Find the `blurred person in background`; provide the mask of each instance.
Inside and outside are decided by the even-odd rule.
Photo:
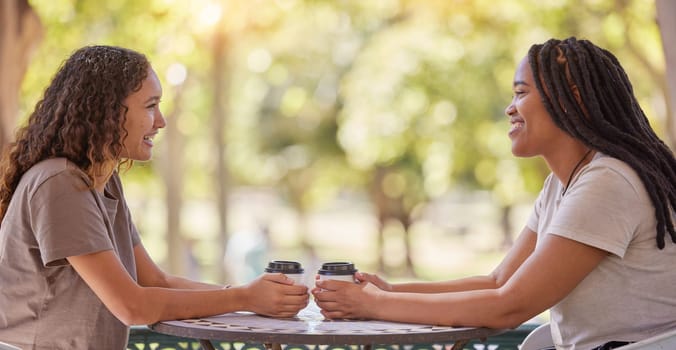
[[[542,156],[551,171],[536,201],[530,217],[511,250],[491,274],[441,282],[390,284],[373,274],[356,273],[357,284],[334,281],[318,281],[312,292],[325,318],[361,318],[443,325],[512,328],[550,309],[552,338],[557,349],[579,350],[610,349],[676,328],[676,293],[673,287],[676,276],[676,213],[676,161],[672,152],[656,135],[638,103],[627,75],[614,55],[588,41],[571,37],[564,40],[551,39],[543,44],[533,45],[518,66],[513,80],[513,98],[506,110],[511,126],[508,133],[512,143],[512,153],[518,157]]]
[[[124,197],[118,172],[120,168],[129,168],[134,161],[146,161],[151,158],[154,138],[165,125],[165,120],[159,108],[162,92],[159,79],[144,55],[124,48],[107,46],[87,46],[76,51],[59,69],[25,126],[17,132],[17,140],[3,157],[0,184],[0,340],[27,349],[126,349],[129,326],[149,324],[162,320],[193,318],[244,310],[275,317],[291,317],[307,305],[309,295],[305,286],[294,285],[292,280],[281,274],[264,274],[247,285],[232,287],[202,283],[164,273],[152,260],[141,242]]]
[[[267,224],[258,224],[256,228],[247,230],[239,230],[234,232],[229,236],[223,262],[230,279],[236,283],[246,283],[256,278],[267,267],[268,255],[270,248],[269,229]]]

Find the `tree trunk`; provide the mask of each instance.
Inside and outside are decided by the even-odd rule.
[[[410,231],[412,221],[409,216],[411,214],[408,213],[400,218],[401,222],[404,232],[404,237],[403,237],[405,248],[405,269],[404,276],[415,277],[417,276],[414,266],[412,255],[412,239]]]
[[[503,205],[501,209],[501,227],[503,238],[501,245],[501,249],[506,250],[510,248],[513,244],[512,233],[513,229],[512,227],[511,214],[513,209],[512,205]]]
[[[386,273],[387,268],[384,257],[385,231],[389,220],[395,221],[401,224],[403,229],[403,242],[405,250],[404,263],[404,275],[416,277],[414,266],[411,254],[410,227],[412,223],[410,216],[410,212],[406,209],[401,196],[397,198],[390,198],[383,190],[384,182],[391,169],[381,166],[376,166],[371,177],[371,182],[369,186],[369,193],[371,201],[374,204],[379,224],[378,225],[377,250],[378,258],[378,272]]]
[[[657,0],[656,3],[658,25],[660,29],[665,57],[666,67],[666,74],[668,97],[666,102],[667,106],[666,127],[666,141],[672,150],[676,151],[676,1],[670,0]]]
[[[183,136],[178,127],[178,121],[181,111],[182,86],[177,86],[176,91],[173,97],[174,104],[174,108],[171,113],[167,118],[166,137],[167,135],[167,155],[163,157],[164,165],[162,168],[164,172],[163,176],[166,192],[167,220],[167,259],[169,271],[174,274],[184,276],[190,269],[185,265],[191,261],[185,257],[191,252],[186,250],[191,247],[186,247],[182,238],[181,231],[181,220],[183,185]]]
[[[4,147],[7,143],[12,142],[16,122],[18,118],[18,99],[20,87],[29,62],[30,57],[42,37],[42,26],[38,17],[26,0],[1,0],[0,5],[0,139],[0,147]]]
[[[224,138],[224,129],[226,121],[226,106],[227,86],[226,82],[227,64],[227,37],[220,24],[214,30],[213,46],[212,51],[213,57],[212,76],[213,90],[212,121],[214,148],[216,162],[215,167],[216,190],[219,222],[219,230],[217,238],[218,253],[216,267],[216,277],[219,283],[225,283],[227,279],[224,261],[228,238],[228,192],[230,178],[226,160],[226,142]]]

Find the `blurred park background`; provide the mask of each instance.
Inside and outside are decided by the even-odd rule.
[[[615,53],[628,71],[641,104],[659,135],[674,149],[676,134],[667,86],[665,54],[654,0],[418,0],[2,0],[3,36],[0,45],[2,55],[3,141],[8,143],[17,125],[23,124],[63,59],[83,45],[106,44],[128,47],[146,54],[163,82],[164,94],[161,106],[169,125],[156,138],[153,162],[136,164],[122,175],[133,217],[153,258],[170,271],[208,281],[244,283],[260,273],[268,259],[300,260],[311,276],[323,261],[350,260],[361,270],[377,272],[393,280],[442,279],[492,271],[523,226],[548,170],[540,159],[517,159],[511,155],[505,107],[510,103],[513,71],[532,44],[570,36],[589,39]]]

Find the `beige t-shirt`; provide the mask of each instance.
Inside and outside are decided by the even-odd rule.
[[[676,247],[667,236],[666,248],[662,250],[657,249],[655,209],[638,175],[626,163],[598,152],[591,162],[580,170],[565,195],[561,197],[563,186],[553,174],[547,178],[527,225],[541,237],[548,234],[554,234],[605,250],[609,254],[574,290],[550,310],[553,341],[559,350],[587,350],[610,341],[637,341],[676,327]]]
[[[136,270],[132,247],[140,242],[122,193],[122,186],[116,172],[105,187],[105,196],[89,189],[87,176],[73,164],[60,157],[40,162],[27,171],[21,179],[0,227],[0,340],[28,349],[125,349],[128,341],[128,328],[113,316],[68,263],[66,258],[105,250],[114,250],[131,276],[136,280]]]

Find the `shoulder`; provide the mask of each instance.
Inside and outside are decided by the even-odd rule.
[[[544,182],[541,190],[539,196],[539,201],[547,201],[552,198],[557,197],[559,193],[563,190],[563,186],[558,179],[552,172],[546,178]]]
[[[87,190],[91,187],[91,182],[87,175],[76,165],[65,158],[51,158],[40,162],[31,167],[22,177],[20,187],[23,186],[30,192],[34,192],[41,188],[46,187],[52,188],[57,191],[67,191],[74,187],[80,190]]]
[[[584,171],[584,175],[581,174],[581,182],[585,177],[603,188],[617,190],[622,189],[622,192],[630,192],[640,197],[647,197],[647,193],[644,184],[635,170],[625,162],[621,160],[604,154],[599,152],[589,164]]]
[[[81,177],[89,182],[87,175],[76,165],[67,159],[65,158],[51,158],[39,162],[32,166],[24,175],[25,177],[47,178],[64,173],[69,175]]]

